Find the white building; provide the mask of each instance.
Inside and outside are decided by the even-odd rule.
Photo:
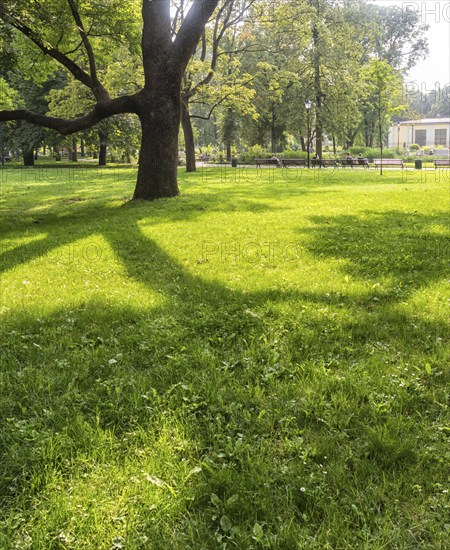
[[[414,143],[423,146],[429,147],[434,149],[439,146],[448,148],[450,145],[450,118],[437,118],[433,119],[427,119],[403,121],[398,123],[393,124],[390,130],[388,138],[388,147],[408,147]]]

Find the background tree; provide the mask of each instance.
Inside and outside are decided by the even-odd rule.
[[[36,151],[45,141],[49,135],[50,131],[42,127],[33,125],[23,120],[17,121],[11,127],[9,135],[9,142],[12,147],[21,151],[23,158],[24,166],[33,166],[35,160],[34,156]],[[31,80],[20,80],[14,74],[10,82],[17,92],[17,104],[25,108],[32,108],[39,113],[45,114],[48,109],[47,95],[49,91],[60,86],[60,80],[58,77],[49,79],[41,85]]]
[[[411,69],[419,61],[426,58],[429,52],[426,34],[429,26],[422,22],[420,12],[405,10],[404,6],[388,6],[376,4],[358,3],[352,3],[351,10],[355,18],[356,25],[359,29],[360,40],[364,47],[366,54],[373,54],[380,59],[384,60],[395,69],[404,73]]]
[[[228,113],[228,128],[230,128],[231,116],[239,112],[251,112],[251,106],[250,101],[254,94],[252,89],[247,86],[252,80],[251,76],[241,74],[241,64],[240,60],[247,50],[247,45],[240,40],[243,24],[243,19],[247,17],[254,0],[222,0],[219,4],[216,16],[206,27],[199,45],[190,62],[183,79],[182,98],[182,123],[186,154],[186,171],[195,171],[195,144],[192,123],[193,119],[209,120],[216,108],[220,107]],[[227,145],[227,158],[230,158],[230,145]],[[191,114],[191,105],[194,107]],[[235,119],[234,125],[238,124]],[[228,131],[226,135],[231,135]]]
[[[392,116],[404,109],[406,105],[402,104],[403,94],[402,79],[388,62],[377,59],[373,59],[367,66],[364,71],[365,85],[365,98],[367,109],[373,113],[373,118],[378,128],[378,142],[380,149],[381,158],[383,158],[383,148],[384,134],[390,125]],[[380,169],[382,174],[382,163]]]
[[[18,95],[16,91],[12,88],[4,78],[0,77],[0,109],[13,109],[17,105],[18,99]],[[3,167],[5,160],[5,142],[6,132],[5,132],[7,124],[0,122],[0,161]]]

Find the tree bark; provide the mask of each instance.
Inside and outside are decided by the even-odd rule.
[[[139,160],[138,176],[133,198],[149,200],[167,197],[173,197],[179,194],[177,179],[178,155],[178,136],[181,114],[181,75],[175,71],[171,74],[166,65],[165,79],[159,79],[159,85],[150,91],[145,90],[142,95],[138,111],[142,130],[142,136]]]
[[[98,158],[99,162],[98,163],[99,166],[106,166],[107,164],[107,146],[105,142],[101,142],[100,144]]]
[[[75,138],[73,138],[72,141],[72,150],[71,161],[73,162],[77,162],[78,160],[77,148],[78,146],[77,142]]]
[[[32,149],[26,151],[24,150],[22,154],[23,154],[23,158],[24,166],[34,166],[35,163],[34,158],[34,150]]]
[[[99,153],[98,158],[99,160],[98,165],[101,166],[106,166],[107,162],[107,148],[108,134],[103,129],[99,128],[98,130],[99,142]]]
[[[196,172],[195,149],[195,145],[193,129],[188,107],[183,100],[181,106],[181,119],[184,137],[185,144],[186,162],[186,172]]]
[[[232,146],[230,142],[229,141],[226,145],[226,160],[229,162],[231,162],[232,158]]]

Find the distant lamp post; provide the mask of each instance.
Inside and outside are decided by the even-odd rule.
[[[312,103],[309,99],[305,101],[305,107],[307,111],[307,165],[309,169],[310,167],[310,132],[311,134],[310,125],[310,112]]]
[[[400,122],[398,122],[397,125],[397,147],[399,150],[400,146]]]
[[[411,128],[411,144],[415,143],[414,142],[414,123],[412,123],[410,124]]]

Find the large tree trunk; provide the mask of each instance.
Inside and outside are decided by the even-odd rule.
[[[193,129],[188,107],[183,100],[182,102],[181,107],[181,119],[184,137],[185,144],[186,162],[186,172],[196,172],[195,149],[195,145]]]
[[[107,148],[108,134],[103,129],[99,128],[98,130],[99,142],[99,160],[98,165],[101,166],[106,166],[107,162]]]
[[[232,158],[232,146],[230,142],[226,143],[226,160],[229,162],[231,162]]]
[[[33,149],[29,149],[31,150],[23,151],[23,158],[24,166],[34,166],[34,151]]]
[[[71,158],[72,162],[77,162],[78,160],[77,148],[78,146],[76,138],[73,138],[72,141],[72,154]]]
[[[178,136],[181,114],[181,75],[172,75],[167,71],[165,79],[159,82],[160,86],[155,86],[153,90],[143,93],[140,102],[139,114],[142,130],[142,135],[139,160],[138,176],[133,198],[150,200],[167,197],[173,197],[179,194],[177,179],[178,155]]]
[[[105,143],[100,143],[98,158],[99,162],[98,163],[99,166],[106,166],[107,164],[107,144]]]

